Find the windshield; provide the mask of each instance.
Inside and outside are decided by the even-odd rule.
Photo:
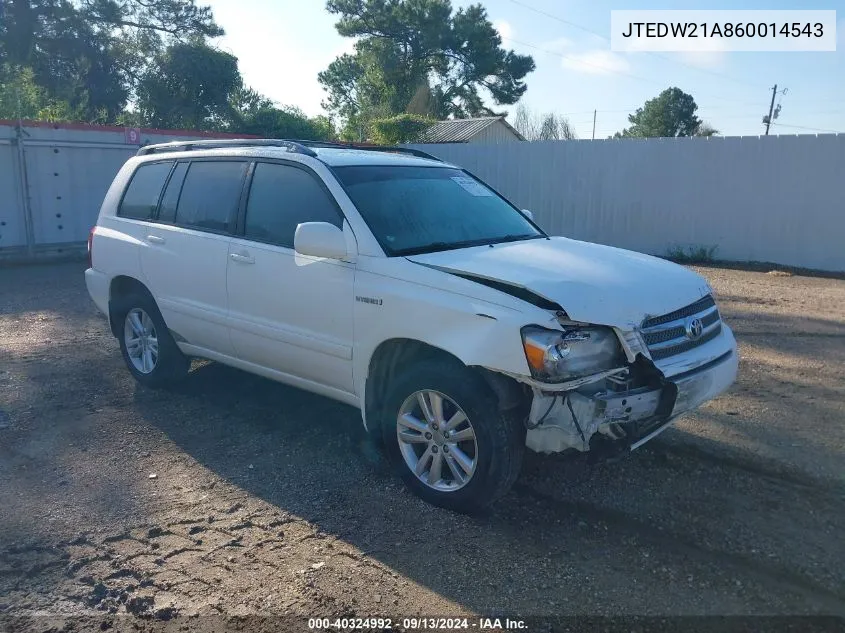
[[[519,211],[488,187],[465,172],[452,167],[379,166],[366,165],[338,167],[334,170],[358,210],[379,242],[389,255],[409,255],[463,247],[545,237]]]

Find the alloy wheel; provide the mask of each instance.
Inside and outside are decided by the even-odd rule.
[[[400,451],[409,469],[425,485],[442,492],[452,492],[464,487],[471,479],[476,469],[478,458],[478,447],[474,429],[468,417],[458,404],[444,394],[431,390],[421,390],[410,395],[401,406],[397,418],[397,435]]]
[[[134,308],[127,313],[124,326],[124,341],[129,358],[135,369],[142,374],[150,374],[155,368],[158,361],[159,349],[158,339],[155,324],[147,313],[142,308]]]

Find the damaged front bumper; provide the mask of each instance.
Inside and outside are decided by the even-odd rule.
[[[735,380],[738,367],[738,355],[732,333],[725,327],[729,341],[722,341],[722,353],[690,370],[667,377],[649,360],[641,359],[639,366],[633,365],[625,372],[603,377],[573,389],[554,391],[533,387],[534,394],[527,422],[526,446],[536,452],[551,453],[573,450],[584,452],[612,446],[616,450],[637,448],[667,428],[674,419],[724,392]],[[650,374],[645,380],[642,374]]]

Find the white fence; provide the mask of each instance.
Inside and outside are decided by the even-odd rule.
[[[468,168],[523,208],[532,209],[539,224],[551,233],[662,255],[677,247],[716,248],[714,258],[738,261],[760,261],[832,271],[845,271],[845,135],[730,138],[523,142],[493,145],[426,145],[417,147]],[[121,164],[137,151],[138,144],[128,143],[123,128],[94,128],[89,126],[31,125],[19,129],[0,120],[0,260],[83,246],[106,190]],[[147,130],[137,139],[142,143],[194,138],[200,134]]]
[[[126,160],[137,152],[140,143],[153,143],[200,138],[202,133],[178,131],[136,130],[134,134],[122,128],[25,122],[21,128],[9,121],[0,121],[0,259],[30,259],[41,254],[79,250],[86,242],[89,229],[95,224],[101,203],[114,176]]]
[[[494,145],[445,144],[413,146],[467,168],[523,208],[532,209],[539,224],[550,233],[661,255],[674,248],[716,248],[714,258],[737,261],[759,261],[831,271],[845,271],[845,135],[797,136],[553,141]]]

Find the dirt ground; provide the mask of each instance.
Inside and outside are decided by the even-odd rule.
[[[734,328],[741,347],[740,379],[731,391],[621,461],[596,465],[531,454],[515,489],[486,516],[466,517],[429,507],[406,491],[366,439],[357,410],[214,363],[196,364],[189,378],[175,391],[153,391],[137,386],[123,366],[117,344],[86,294],[81,263],[0,268],[0,616],[90,614],[105,629],[126,613],[145,624],[208,616],[280,616],[308,617],[325,616],[660,615],[845,614],[845,281],[700,267],[715,288],[725,320]]]

